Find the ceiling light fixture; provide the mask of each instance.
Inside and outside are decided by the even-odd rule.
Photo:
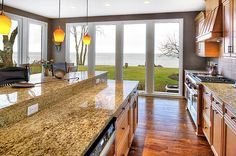
[[[58,28],[56,28],[53,34],[54,38],[54,42],[58,44],[60,44],[64,42],[65,34],[64,30],[60,28],[62,27],[60,26],[61,22],[61,0],[59,0],[59,24]]]
[[[105,5],[106,7],[110,7],[112,5],[110,3],[106,3]]]
[[[83,38],[83,43],[86,45],[90,45],[91,41],[91,37],[88,32],[89,31],[88,27],[89,13],[89,5],[88,0],[87,1],[87,31]]]
[[[1,10],[0,15],[0,34],[3,35],[8,35],[10,32],[12,23],[10,18],[4,14],[4,0],[2,0]]]
[[[151,3],[150,0],[145,0],[144,3],[145,4],[150,4]]]

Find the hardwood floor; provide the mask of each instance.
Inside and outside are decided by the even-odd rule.
[[[130,152],[129,151],[129,156],[140,156],[138,155],[147,156],[213,156],[213,154],[208,143],[204,137],[197,137],[194,132],[194,126],[192,121],[186,109],[186,101],[181,99],[182,100],[171,99],[167,100],[167,99],[154,98],[150,97],[140,97],[139,100],[139,123]]]

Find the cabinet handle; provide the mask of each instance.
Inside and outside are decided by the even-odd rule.
[[[125,107],[123,107],[122,110],[125,110]]]
[[[122,129],[123,130],[125,130],[124,126]]]
[[[210,93],[206,92],[204,93],[207,95]]]
[[[231,117],[231,120],[235,120],[236,118],[236,117]]]
[[[206,127],[205,125],[204,129],[208,129],[207,125]]]
[[[210,108],[209,107],[205,107],[206,110]]]

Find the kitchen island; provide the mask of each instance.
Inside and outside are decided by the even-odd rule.
[[[128,102],[133,93],[137,88],[138,82],[134,81],[128,81],[118,82],[110,80],[108,81],[80,91],[63,100],[60,100],[35,114],[29,117],[24,118],[17,122],[2,126],[0,129],[0,155],[84,155],[97,138],[102,132],[106,126],[112,119],[113,117],[117,117],[120,112],[121,108],[123,109],[124,104]]]

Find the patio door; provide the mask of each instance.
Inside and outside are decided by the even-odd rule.
[[[154,91],[159,93],[172,94],[176,94],[180,95],[182,91],[182,73],[183,69],[182,64],[182,30],[182,23],[178,20],[162,20],[164,21],[160,21],[156,22],[154,27],[155,29],[155,33],[154,37],[155,41],[154,51],[155,49],[154,58]]]

